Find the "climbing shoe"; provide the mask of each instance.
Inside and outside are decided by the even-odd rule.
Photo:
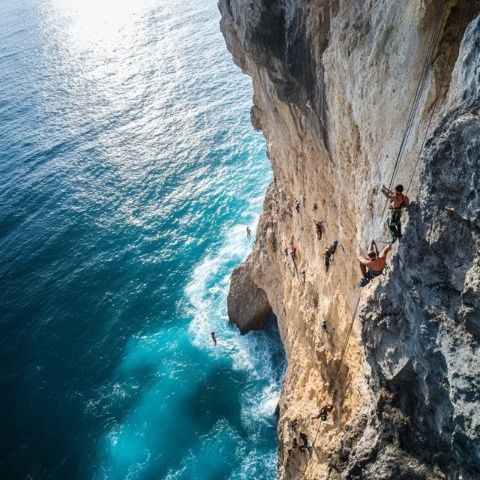
[[[370,281],[370,280],[366,278],[362,278],[357,284],[358,287],[363,287],[367,285]]]

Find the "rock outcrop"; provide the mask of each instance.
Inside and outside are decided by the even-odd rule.
[[[231,287],[227,298],[228,315],[231,322],[237,325],[241,333],[264,328],[271,314],[271,309],[266,295],[264,291],[258,288],[251,277],[251,269],[249,263],[244,263],[234,269],[231,278]]]
[[[260,327],[270,305],[276,316],[289,363],[279,407],[279,479],[427,479],[472,480],[480,478],[480,77],[480,3],[475,0],[370,0],[362,2],[347,0],[220,0],[221,27],[235,62],[254,80],[252,123],[265,134],[275,179],[267,192],[254,249],[245,263],[232,275],[230,317],[243,330]],[[359,275],[356,259],[358,249],[372,239],[388,241],[385,220],[385,199],[378,194],[381,184],[403,183],[413,201],[408,215],[404,215],[404,237],[394,248],[388,274],[361,290],[354,287]],[[325,269],[324,250],[335,238],[340,242],[329,269]],[[310,454],[294,446],[303,431],[314,445]],[[314,417],[324,403],[333,402],[334,409],[325,422]]]

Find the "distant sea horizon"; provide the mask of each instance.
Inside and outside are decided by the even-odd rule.
[[[276,478],[276,410],[286,361],[276,325],[243,336],[227,321],[226,300],[231,272],[250,252],[266,188],[272,179],[263,137],[250,126],[251,82],[233,63],[220,32],[216,1],[147,0],[140,5],[133,0],[12,0],[0,3],[0,274],[1,284],[0,389],[0,477],[11,479],[130,479],[271,480]],[[215,331],[219,344],[214,346],[210,332]],[[246,226],[253,229],[252,240],[246,237]]]

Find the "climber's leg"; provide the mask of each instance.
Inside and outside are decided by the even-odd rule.
[[[366,266],[363,264],[359,262],[359,264],[363,279],[364,277],[365,279],[367,275],[366,274]]]
[[[362,287],[366,286],[369,282],[370,281],[368,277],[367,278],[367,273],[366,266],[359,262],[360,268],[362,275],[363,278],[357,283],[357,286]]]
[[[401,237],[401,224],[400,226],[401,211],[399,210],[395,210],[393,211],[392,211],[388,221],[388,226],[391,232],[392,236],[392,242],[390,243],[394,243],[397,239]]]
[[[357,284],[358,287],[363,287],[367,285],[370,281],[370,279],[369,279],[365,277],[361,279]]]
[[[400,214],[398,219],[397,226],[397,235],[399,239],[402,237],[402,232],[401,225]]]

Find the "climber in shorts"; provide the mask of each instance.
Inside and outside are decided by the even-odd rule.
[[[323,421],[327,421],[328,417],[328,414],[332,412],[333,408],[333,405],[328,403],[321,408],[317,416],[312,417],[312,419],[320,419]]]
[[[402,193],[404,189],[403,185],[397,185],[393,191],[383,185],[382,186],[382,193],[390,200],[390,215],[388,221],[388,226],[392,234],[392,238],[391,243],[393,244],[396,240],[401,238],[402,235],[401,230],[401,216],[403,208],[408,209],[409,205],[409,198]]]
[[[372,241],[368,252],[366,256],[359,256],[358,259],[363,278],[356,284],[360,287],[364,287],[374,278],[382,274],[386,264],[386,258],[389,251],[393,248],[390,244],[379,253],[376,243]]]

